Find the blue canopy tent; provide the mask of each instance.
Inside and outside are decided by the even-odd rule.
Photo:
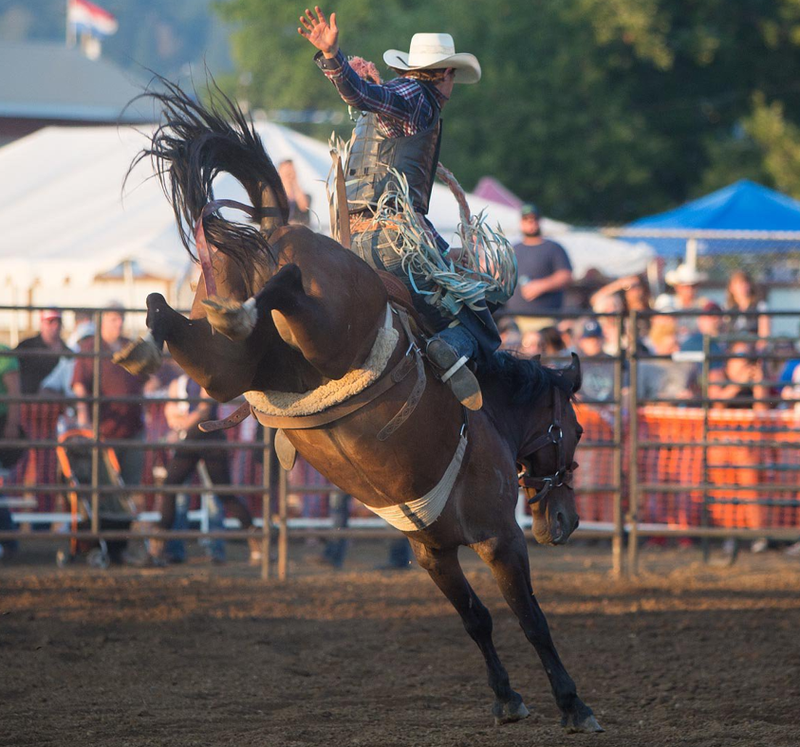
[[[672,210],[638,220],[615,232],[621,239],[646,239],[662,257],[683,257],[687,250],[687,241],[695,239],[698,254],[711,255],[749,253],[782,253],[800,250],[800,202],[749,180],[740,180],[731,185]]]

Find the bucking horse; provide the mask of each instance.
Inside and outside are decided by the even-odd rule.
[[[519,721],[530,713],[515,690],[492,642],[492,618],[466,579],[457,556],[459,546],[471,547],[487,565],[543,665],[567,731],[602,732],[590,708],[582,701],[557,652],[545,618],[532,589],[526,538],[514,515],[520,483],[532,504],[534,538],[541,544],[562,545],[578,525],[573,488],[574,453],[582,432],[571,403],[581,384],[578,359],[559,371],[503,352],[477,374],[483,391],[484,407],[475,413],[465,410],[424,359],[420,325],[397,287],[331,238],[288,223],[289,205],[278,174],[251,122],[233,102],[218,91],[203,105],[167,80],[162,88],[146,94],[155,98],[164,118],[131,166],[149,158],[174,210],[184,245],[201,266],[201,277],[188,319],[170,307],[160,293],[147,296],[147,334],[120,354],[115,361],[137,373],[158,367],[164,343],[182,369],[220,403],[245,395],[247,405],[232,421],[253,413],[266,425],[280,428],[284,445],[297,452],[330,481],[405,532],[417,560],[456,609],[467,632],[483,654],[494,699],[492,711],[497,723]],[[214,199],[213,182],[226,171],[246,189],[249,206]],[[245,211],[246,220],[231,220],[222,210],[233,206]]]

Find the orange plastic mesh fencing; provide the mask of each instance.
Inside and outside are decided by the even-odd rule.
[[[615,485],[614,468],[615,448],[606,447],[586,448],[599,442],[612,444],[614,436],[614,410],[607,406],[593,406],[577,403],[574,407],[579,422],[584,429],[584,434],[576,452],[576,460],[580,467],[575,471],[573,483],[576,496],[576,504],[581,522],[596,522],[611,523],[614,519],[614,491],[588,491],[584,489],[611,486]]]
[[[639,448],[637,456],[638,479],[642,483],[695,486],[701,482],[703,473],[702,450],[693,445],[682,445],[677,442],[696,442],[701,440],[703,423],[701,410],[699,419],[685,416],[686,410],[670,407],[651,406],[640,408],[638,428],[640,441],[656,441],[660,446]],[[676,527],[700,526],[702,514],[702,492],[689,490],[671,493],[654,490],[640,491],[638,517],[641,522],[663,524]]]
[[[797,527],[798,509],[790,503],[799,500],[797,491],[753,489],[768,486],[796,486],[800,464],[800,452],[791,444],[800,442],[797,432],[798,420],[793,411],[757,411],[741,409],[711,409],[708,414],[707,449],[702,445],[704,430],[704,411],[699,408],[648,406],[639,410],[639,433],[641,441],[656,441],[658,445],[638,448],[638,475],[641,483],[687,488],[676,492],[651,489],[641,491],[639,517],[640,522],[665,524],[678,527],[699,526],[703,524],[704,492],[698,488],[706,479],[708,486],[719,485],[719,489],[709,488],[706,495],[707,521],[708,525],[729,528]],[[771,441],[785,442],[789,445],[774,446]]]

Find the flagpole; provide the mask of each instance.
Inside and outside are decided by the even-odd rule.
[[[71,48],[75,47],[77,42],[76,35],[74,28],[75,27],[71,28],[70,20],[69,7],[71,0],[66,0],[66,43],[67,47]]]

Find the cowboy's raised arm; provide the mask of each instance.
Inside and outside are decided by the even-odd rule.
[[[331,14],[329,23],[321,9],[315,6],[316,17],[308,8],[301,18],[298,32],[319,50],[314,59],[316,63],[335,86],[339,94],[347,104],[355,109],[372,112],[404,121],[410,121],[416,117],[429,118],[432,114],[429,104],[420,90],[414,95],[401,96],[393,89],[384,85],[370,83],[361,78],[349,64],[339,48],[338,41],[338,30],[335,13]]]
[[[314,6],[317,17],[307,8],[304,15],[300,17],[301,27],[298,27],[298,32],[323,54],[325,58],[330,59],[335,58],[339,50],[338,41],[338,30],[335,11],[331,15],[329,24],[319,6]]]

